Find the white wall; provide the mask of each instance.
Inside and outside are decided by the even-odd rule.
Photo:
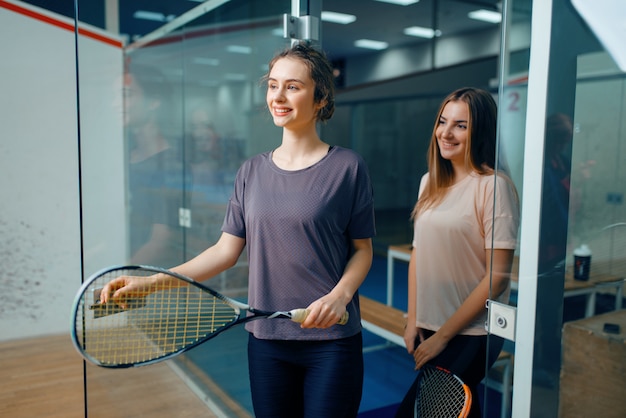
[[[80,115],[83,229],[84,270],[86,276],[111,264],[123,264],[128,258],[126,245],[127,239],[125,194],[126,176],[124,154],[125,149],[123,119],[123,52],[121,47],[109,46],[92,38],[84,36],[79,38],[78,47],[80,102]]]
[[[72,21],[16,1],[0,2],[0,49],[3,54],[0,64],[0,155],[2,202],[0,211],[0,340],[69,332],[71,304],[81,281],[81,255],[77,105],[74,31]],[[121,162],[121,112],[114,114],[102,104],[111,97],[112,83],[102,81],[116,71],[118,80],[121,73],[122,48],[81,35],[81,62],[85,77],[92,75],[95,79],[81,82],[94,101],[87,100],[83,128],[85,150],[98,158],[84,158],[92,166],[85,169],[87,187],[98,187],[98,177],[111,176],[114,180],[109,187],[122,186],[123,173],[116,173]],[[109,236],[123,236],[123,219],[112,219],[108,216],[119,217],[119,213],[113,212],[96,220],[91,218],[85,228],[95,236],[96,230],[109,232]],[[108,248],[99,253],[101,259],[113,259],[120,250]],[[108,202],[108,207],[123,207],[119,194],[114,191],[112,201]],[[96,164],[100,167],[111,167],[113,172],[97,169]],[[96,126],[94,116],[97,112],[99,121]],[[115,147],[109,148],[110,143],[120,143]]]

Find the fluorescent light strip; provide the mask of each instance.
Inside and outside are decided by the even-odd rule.
[[[252,48],[247,46],[233,45],[229,45],[226,49],[227,49],[227,51],[232,53],[247,54],[251,54],[252,50]]]
[[[224,79],[230,81],[245,81],[249,78],[244,74],[236,73],[227,73],[224,75]]]
[[[163,14],[158,12],[154,12],[141,10],[138,10],[133,13],[133,18],[139,19],[160,22],[169,22],[176,18],[176,15],[172,14],[166,16]]]
[[[136,19],[148,20],[152,21],[163,22],[165,21],[165,15],[161,13],[141,10],[138,10],[133,13],[133,17]]]
[[[419,2],[419,0],[375,0],[375,1],[393,4],[397,5],[406,6]]]
[[[389,47],[387,42],[385,42],[366,39],[360,39],[356,41],[355,41],[354,45],[358,47],[363,48],[377,50],[383,50]]]
[[[441,36],[441,31],[423,27],[415,26],[404,28],[403,32],[405,35],[424,38],[430,39],[436,36]]]
[[[221,84],[219,81],[215,80],[201,80],[200,79],[199,84],[206,87],[215,87]]]
[[[195,64],[211,66],[217,66],[221,63],[219,59],[211,58],[200,57],[196,57],[191,61]]]
[[[321,11],[321,17],[322,21],[341,24],[348,24],[356,21],[357,17],[354,15],[347,14],[329,11]]]
[[[490,23],[500,23],[502,19],[502,15],[500,12],[492,11],[484,9],[479,9],[481,10],[476,10],[468,13],[468,17],[475,20],[478,20]]]

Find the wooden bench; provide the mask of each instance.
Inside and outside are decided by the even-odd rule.
[[[405,312],[391,306],[382,303],[361,295],[360,300],[361,315],[363,328],[392,342],[401,346],[406,347],[403,338],[406,321],[406,316]]]

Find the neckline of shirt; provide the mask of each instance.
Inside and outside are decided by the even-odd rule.
[[[316,167],[323,163],[334,151],[338,147],[330,145],[328,150],[326,154],[320,159],[311,165],[310,166],[295,170],[286,170],[281,168],[275,164],[272,157],[274,150],[267,152],[267,160],[271,167],[276,171],[282,174],[296,174],[301,173]]]

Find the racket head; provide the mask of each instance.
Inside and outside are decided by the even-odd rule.
[[[419,370],[415,403],[414,418],[441,417],[456,417],[463,418],[468,416],[471,407],[472,397],[469,387],[457,376],[444,368],[437,366],[425,365]]]
[[[134,265],[110,267],[95,273],[85,281],[77,293],[72,307],[71,336],[75,348],[86,360],[101,367],[122,368],[147,365],[173,357],[213,337],[236,323],[240,318],[242,310],[236,302],[184,276],[157,267]],[[132,276],[142,280],[158,273],[166,275],[172,280],[173,285],[145,296],[125,300],[125,308],[111,302],[104,305],[99,303],[99,291],[110,281],[121,276]]]

